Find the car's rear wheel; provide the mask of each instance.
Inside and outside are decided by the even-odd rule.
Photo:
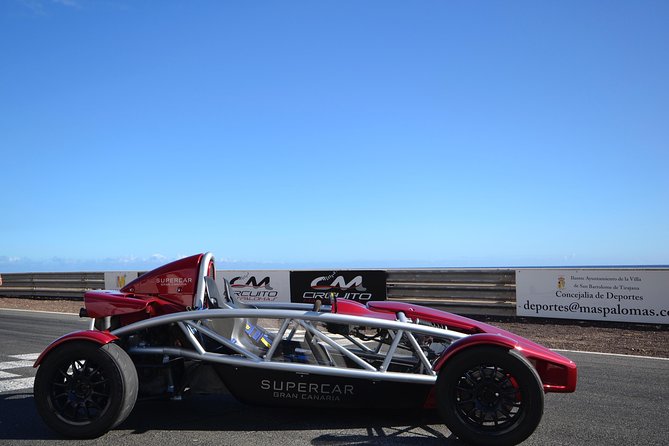
[[[64,436],[76,438],[91,438],[100,436],[125,420],[132,410],[136,400],[138,388],[138,380],[135,366],[125,351],[113,343],[102,345],[87,341],[71,341],[58,346],[45,357],[37,371],[34,387],[34,394],[37,410],[48,426]]]
[[[457,354],[449,360],[439,374],[436,387],[438,407],[447,427],[464,442],[474,445],[490,445],[494,446],[513,445],[521,442],[534,432],[542,417],[544,400],[543,388],[537,373],[524,357],[515,352],[492,346],[480,346],[467,349]]]

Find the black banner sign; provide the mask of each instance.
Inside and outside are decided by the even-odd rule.
[[[386,300],[386,279],[387,275],[386,271],[370,270],[357,270],[331,271],[290,271],[291,301],[297,303],[313,303],[320,298],[326,304],[332,292],[339,299],[346,299],[353,300],[363,303],[370,301]]]

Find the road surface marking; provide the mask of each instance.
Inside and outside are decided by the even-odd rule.
[[[605,356],[610,356],[626,358],[643,359],[649,359],[656,360],[669,361],[669,358],[648,356],[634,355],[623,354],[613,353],[595,352],[589,351],[569,350],[565,349],[550,349],[557,352],[577,353],[582,354],[587,354]]]
[[[15,359],[31,361],[35,361],[39,356],[41,354],[37,353],[33,353],[33,354],[10,355],[8,356]]]
[[[6,371],[16,369],[28,368],[32,369],[35,359],[40,355],[37,353],[30,354],[8,355],[8,357],[14,360],[0,362],[0,393],[5,392],[32,388],[34,383],[34,377],[23,377],[19,374]]]
[[[19,368],[32,367],[34,362],[32,361],[10,361],[6,362],[0,362],[0,371],[3,370]]]
[[[62,312],[49,311],[33,310],[18,309],[12,308],[0,308],[0,311],[7,311],[12,312],[10,311],[23,312],[43,313],[50,314],[57,314],[64,315],[77,316],[78,318],[78,313]],[[83,306],[83,301],[82,304]]]
[[[22,378],[6,380],[0,380],[0,393],[10,391],[32,388],[34,383],[34,377],[28,378]]]

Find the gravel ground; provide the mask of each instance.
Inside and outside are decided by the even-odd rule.
[[[661,325],[585,322],[576,321],[523,318],[501,318],[473,317],[500,327],[550,348],[659,357],[669,358],[669,326]],[[83,306],[83,302],[66,300],[43,300],[0,297],[0,308],[75,313]]]

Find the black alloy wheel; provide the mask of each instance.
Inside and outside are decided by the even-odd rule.
[[[115,344],[99,345],[89,341],[70,341],[58,346],[45,357],[37,372],[34,388],[35,402],[39,413],[50,428],[67,437],[80,438],[93,438],[103,434],[123,421],[131,412],[137,397],[138,381],[136,370],[128,354]]]
[[[542,417],[544,397],[542,385],[537,373],[524,357],[515,352],[492,346],[480,346],[467,349],[459,353],[449,360],[440,372],[437,382],[437,401],[440,412],[450,430],[464,442],[475,445],[512,445],[522,442],[535,430]]]

